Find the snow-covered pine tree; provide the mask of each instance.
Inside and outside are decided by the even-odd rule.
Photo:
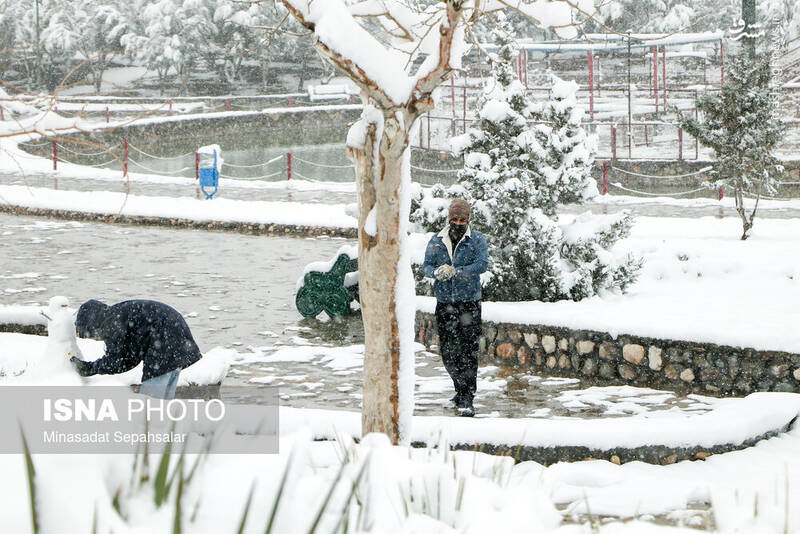
[[[736,209],[741,218],[743,226],[742,240],[746,240],[753,226],[761,194],[772,195],[776,193],[777,177],[783,173],[783,168],[773,153],[786,128],[777,114],[777,98],[771,83],[770,55],[766,54],[755,59],[743,52],[729,61],[724,85],[719,93],[702,95],[698,100],[697,107],[703,114],[702,122],[690,117],[680,117],[681,126],[703,145],[714,149],[717,159],[711,174],[717,178],[717,187],[728,186],[734,191]],[[748,214],[743,203],[745,195],[754,196],[753,210]]]
[[[596,216],[586,213],[566,223],[559,220],[558,205],[581,203],[597,194],[596,184],[590,175],[596,144],[581,126],[583,111],[577,104],[575,96],[577,85],[554,77],[549,102],[531,103],[511,64],[519,51],[503,18],[499,16],[499,24],[494,33],[499,49],[490,56],[493,78],[483,95],[478,125],[453,141],[454,151],[464,156],[464,168],[458,173],[458,185],[447,189],[436,187],[429,191],[417,188],[412,205],[412,220],[421,230],[438,231],[444,223],[449,197],[466,198],[473,206],[472,225],[487,234],[489,247],[489,278],[484,287],[485,299],[510,301],[531,300],[551,301],[588,298],[605,289],[625,289],[636,277],[642,261],[631,256],[618,258],[608,250],[631,230],[632,218],[627,212],[609,216]]]

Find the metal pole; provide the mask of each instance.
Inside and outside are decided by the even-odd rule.
[[[683,132],[682,128],[678,127],[678,161],[682,161],[683,159],[683,149],[682,145],[683,139]]]
[[[431,130],[431,125],[430,112],[429,112],[425,115],[427,115],[427,146],[428,150],[430,150]]]
[[[756,4],[755,0],[742,0],[741,7],[741,15],[745,25],[743,30],[745,35],[743,41],[744,48],[751,59],[755,57],[756,41],[754,33],[757,29],[755,28],[756,22]]]
[[[695,110],[694,108],[695,114],[695,120],[697,121],[699,116],[698,111],[697,105],[698,93],[696,89],[695,92]],[[699,141],[696,136],[695,139],[695,160],[699,159]]]
[[[292,179],[292,153],[290,152],[286,154],[287,164],[287,181]]]
[[[466,78],[465,76],[463,91],[463,108],[462,113],[463,123],[462,125],[464,134],[466,131],[466,124],[467,102],[467,87]]]
[[[666,62],[666,44],[662,48],[662,76],[663,90],[662,94],[663,102],[663,110],[666,114],[667,108],[667,85]]]
[[[125,138],[124,141],[123,165],[123,176],[126,177],[128,176],[128,169],[129,147],[129,142],[127,138]]]
[[[594,93],[593,89],[594,83],[594,67],[593,54],[590,49],[588,52],[588,65],[589,87],[589,96],[590,118],[591,121],[594,121]]]
[[[652,47],[653,55],[653,86],[655,106],[655,113],[658,114],[659,110],[658,85],[658,46]]]
[[[454,119],[456,115],[455,106],[455,94],[454,75],[451,75],[451,104],[452,116]],[[455,135],[455,131],[453,131],[454,136]]]
[[[612,161],[616,161],[617,157],[616,156],[616,126],[612,125],[611,128],[611,141],[612,157]]]
[[[627,67],[628,71],[627,75],[628,105],[628,132],[627,130],[629,159],[633,158],[632,157],[632,101],[631,78],[631,41],[630,32],[628,32],[627,39]]]
[[[53,139],[52,143],[53,153],[53,171],[57,170],[57,161],[58,156],[57,141]]]
[[[608,161],[603,161],[603,190],[602,195],[606,195],[608,191],[608,165],[609,167]]]
[[[108,106],[107,105],[105,112],[106,123],[109,123],[110,121],[110,111]]]
[[[42,73],[41,50],[40,28],[39,5],[39,0],[35,0],[35,19],[36,41],[37,74],[37,90],[41,90],[42,86]]]
[[[722,88],[724,85],[724,47],[723,42],[724,41],[720,40],[720,72],[721,78],[720,87]]]

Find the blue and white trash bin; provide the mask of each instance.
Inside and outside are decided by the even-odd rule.
[[[219,176],[223,162],[220,146],[215,144],[198,148],[197,152],[198,158],[198,175],[200,187],[206,199],[212,199],[214,195],[218,192]]]

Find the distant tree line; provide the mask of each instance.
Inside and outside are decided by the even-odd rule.
[[[319,69],[324,69],[308,39],[299,38],[284,32],[270,32],[288,15],[283,7],[269,3],[251,3],[234,0],[16,0],[0,3],[0,79],[26,90],[54,90],[61,84],[92,83],[99,93],[103,73],[114,64],[133,64],[146,67],[155,73],[162,92],[168,86],[179,86],[187,79],[204,79],[221,93],[242,82],[266,87],[277,82],[276,63],[287,63],[301,75],[312,64]],[[281,27],[288,32],[303,33],[290,16]]]

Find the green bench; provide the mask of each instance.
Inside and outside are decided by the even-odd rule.
[[[346,245],[341,248],[330,262],[317,262],[307,265],[304,274],[298,282],[295,301],[298,310],[305,318],[313,318],[323,311],[330,317],[342,317],[351,312],[351,303],[359,301],[358,286],[358,269],[357,246]]]

